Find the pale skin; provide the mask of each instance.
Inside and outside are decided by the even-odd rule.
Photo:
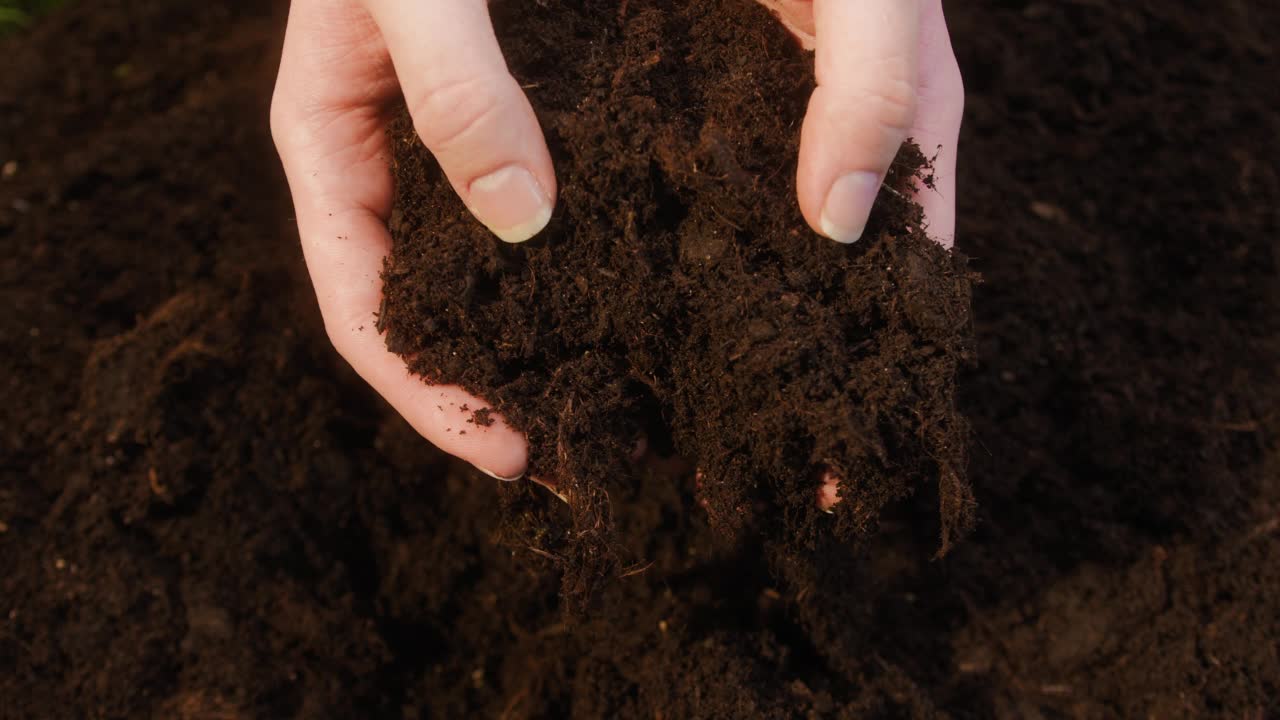
[[[495,425],[464,434],[450,432],[469,416],[460,407],[481,408],[488,404],[455,386],[427,384],[409,373],[372,327],[382,298],[380,270],[392,243],[386,225],[394,197],[385,126],[403,96],[419,134],[468,208],[501,241],[522,242],[538,235],[552,215],[557,191],[555,171],[532,106],[504,62],[484,0],[293,0],[271,115],[271,129],[291,188],[304,254],[328,334],[339,354],[427,440],[496,478],[514,480],[524,475],[529,451],[526,439],[497,416]],[[841,243],[858,241],[886,170],[903,141],[910,137],[935,158],[936,188],[917,190],[933,238],[948,248],[953,242],[955,222],[955,152],[963,107],[963,87],[939,0],[762,0],[814,55],[816,84],[802,129],[797,176],[797,202],[813,231]],[[838,501],[836,480],[829,477],[816,491],[818,505],[827,510]]]

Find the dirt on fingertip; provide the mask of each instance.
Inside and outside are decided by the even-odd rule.
[[[551,478],[567,509],[511,517],[533,540],[520,547],[554,561],[570,605],[581,605],[605,582],[646,561],[643,552],[620,544],[611,496],[633,489],[641,476],[632,451],[641,437],[657,454],[681,456],[699,469],[696,499],[727,544],[761,541],[806,554],[838,537],[846,554],[872,535],[885,508],[925,488],[938,506],[941,553],[971,526],[973,500],[966,477],[967,427],[955,404],[955,374],[972,357],[971,276],[963,259],[931,241],[913,190],[932,186],[928,160],[912,142],[895,159],[864,235],[853,245],[838,244],[809,230],[797,207],[795,180],[799,130],[812,84],[811,58],[762,7],[739,0],[694,3],[634,0],[621,6],[549,0],[543,3],[494,3],[492,15],[513,73],[524,85],[548,138],[561,187],[555,217],[537,238],[517,245],[503,244],[469,214],[404,114],[392,130],[396,197],[380,324],[389,344],[425,382],[459,384],[487,401],[530,440],[530,475]],[[840,498],[832,516],[817,509],[816,496],[824,472],[840,478]],[[539,488],[521,487],[530,502],[560,502]]]

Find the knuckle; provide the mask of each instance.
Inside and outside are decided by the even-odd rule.
[[[904,133],[909,131],[915,121],[919,100],[917,89],[913,83],[901,78],[889,78],[875,84],[867,94],[865,100],[869,102],[872,115],[880,126],[891,131]]]
[[[373,327],[374,319],[367,313],[358,310],[362,298],[352,294],[352,288],[342,283],[335,285],[332,278],[322,281],[323,272],[317,273],[313,270],[313,282],[325,334],[330,344],[346,361],[354,366],[359,357],[358,344],[361,333],[356,329],[362,326]],[[311,253],[306,251],[309,266],[313,260]]]
[[[935,129],[949,131],[960,124],[964,114],[965,94],[963,79],[958,65],[953,61],[939,68],[928,84],[921,87],[920,94],[920,113],[927,113],[927,117],[920,117],[921,122]]]
[[[292,93],[282,90],[278,85],[273,94],[269,110],[269,127],[271,138],[278,153],[283,157],[304,151],[314,138],[314,130],[309,118]]]
[[[326,317],[324,323],[325,334],[329,342],[342,357],[347,358],[347,354],[344,350],[347,335],[345,327],[334,321]]]
[[[269,127],[272,139],[277,149],[281,150],[287,141],[292,127],[289,116],[289,110],[283,97],[283,93],[278,88],[273,92],[269,112]]]
[[[434,152],[445,152],[472,139],[503,112],[505,79],[491,76],[476,76],[439,84],[425,89],[408,102],[416,130],[424,144]]]
[[[355,326],[350,321],[343,313],[331,312],[323,314],[324,329],[328,340],[341,357],[354,366],[354,362],[357,356],[353,346],[352,331]]]
[[[963,116],[966,99],[966,93],[963,76],[958,64],[953,60],[947,74],[948,98],[949,103],[957,115]]]

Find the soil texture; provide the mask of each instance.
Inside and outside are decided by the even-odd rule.
[[[386,301],[378,319],[391,347],[428,381],[460,385],[488,400],[530,439],[530,474],[554,484],[568,512],[515,515],[514,543],[557,561],[570,608],[582,605],[602,579],[642,567],[644,555],[617,542],[611,498],[637,482],[632,459],[638,441],[698,467],[697,501],[726,538],[760,537],[780,553],[854,553],[833,541],[867,539],[886,506],[926,484],[942,502],[942,549],[969,526],[972,500],[965,476],[967,429],[955,405],[955,372],[971,356],[970,285],[964,262],[929,240],[910,189],[930,181],[925,158],[912,143],[894,163],[863,242],[849,247],[810,232],[795,202],[795,169],[800,125],[813,85],[811,59],[763,7],[750,1],[590,3],[553,1],[493,4],[495,28],[507,44],[507,62],[541,113],[563,184],[559,211],[546,231],[530,243],[504,245],[472,218],[404,117],[393,132],[398,201],[392,223],[394,249],[384,272]],[[816,495],[825,471],[843,479],[833,517],[818,509]]]
[[[849,534],[814,531],[812,549],[776,541],[783,529],[813,527],[769,458],[727,455],[778,424],[693,426],[711,390],[681,385],[703,372],[677,340],[641,334],[637,315],[607,345],[630,366],[648,341],[673,360],[654,386],[603,363],[594,393],[626,401],[619,416],[570,417],[577,463],[590,443],[612,443],[616,464],[635,431],[651,436],[660,457],[689,446],[715,477],[744,462],[758,486],[710,487],[677,463],[642,463],[607,489],[622,576],[603,585],[591,611],[567,623],[560,580],[540,554],[513,549],[506,519],[520,513],[555,531],[571,510],[529,483],[505,487],[436,453],[346,368],[328,344],[309,288],[266,117],[286,8],[270,2],[110,0],[64,5],[31,30],[0,41],[0,303],[0,620],[0,718],[932,718],[1272,718],[1280,712],[1280,460],[1277,451],[1280,189],[1274,157],[1277,7],[1154,0],[1110,4],[980,0],[946,5],[968,92],[959,181],[959,247],[984,281],[972,288],[973,364],[954,379],[957,407],[970,426],[968,474],[977,503],[974,531],[940,560],[936,468],[905,475],[870,536],[843,514]],[[564,88],[531,88],[561,163],[561,209],[541,244],[445,257],[479,270],[475,303],[492,310],[524,274],[558,249],[595,254],[581,288],[562,286],[579,298],[695,277],[717,293],[743,266],[783,285],[869,298],[810,265],[798,251],[839,252],[806,237],[783,242],[797,218],[763,213],[791,181],[759,173],[774,156],[785,97],[728,110],[697,98],[729,61],[692,8],[686,26],[643,30],[645,4],[634,1],[603,38],[625,47],[579,53],[583,84],[591,62],[624,69],[617,92],[655,100],[690,92],[687,117],[649,126],[657,107],[631,106],[597,131],[663,129],[605,167],[574,158],[616,95],[611,75],[574,125]],[[773,306],[705,308],[676,293],[667,321],[712,338],[743,317],[777,320]],[[774,372],[785,359],[764,326],[716,352],[750,372]],[[874,240],[840,256],[854,265],[914,249],[887,202]],[[872,452],[776,444],[809,468],[823,461],[881,462]],[[420,221],[451,218],[449,242],[480,242],[456,206],[419,205]],[[789,311],[780,317],[807,327],[892,328],[892,323]],[[763,402],[724,376],[726,414]],[[707,74],[703,85],[662,86],[672,64]],[[757,200],[739,207],[714,188],[742,181]],[[559,40],[590,50],[586,29],[569,17]],[[543,374],[568,352],[561,345],[531,350]],[[786,37],[764,25],[751,52],[773,51]],[[670,438],[642,423],[668,403]],[[717,514],[737,492],[765,508]],[[501,380],[520,348],[479,368]],[[494,4],[495,13],[541,13],[541,3]],[[597,305],[586,305],[576,327],[596,333]],[[761,87],[784,88],[782,71],[759,70]],[[767,282],[742,297],[781,302]],[[552,57],[515,42],[513,58]],[[583,189],[586,172],[617,187]],[[806,337],[805,353],[840,340]],[[590,215],[600,193],[619,203]],[[570,303],[540,310],[563,321]],[[947,270],[925,252],[931,279]],[[622,208],[636,211],[631,241]],[[642,146],[679,154],[644,158]],[[778,267],[811,275],[777,279]]]

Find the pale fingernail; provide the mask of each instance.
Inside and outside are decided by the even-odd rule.
[[[524,475],[523,471],[515,476],[505,477],[481,467],[476,466],[476,469],[485,474],[491,477],[504,482],[513,482],[521,479]]]
[[[474,181],[469,188],[469,208],[474,215],[502,240],[511,243],[525,242],[546,227],[552,215],[552,200],[532,174],[521,166],[507,166]]]
[[[855,242],[860,239],[864,231],[873,204],[878,194],[881,182],[877,174],[870,172],[860,171],[846,174],[835,181],[828,194],[821,214],[820,223],[823,234],[835,241],[847,244]]]

